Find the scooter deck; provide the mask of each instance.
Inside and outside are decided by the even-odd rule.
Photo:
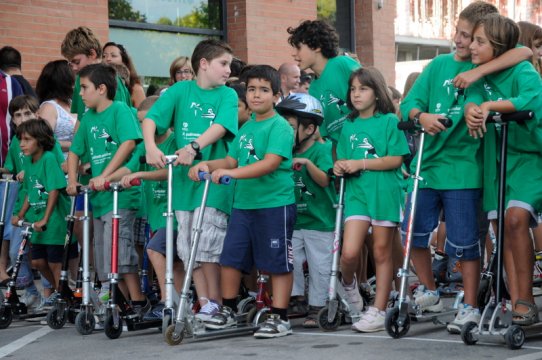
[[[409,310],[409,314],[411,321],[420,322],[426,322],[431,321],[436,324],[440,324],[445,325],[451,321],[442,321],[441,318],[451,318],[452,321],[454,319],[458,309],[449,308],[451,309],[445,309],[440,312],[421,312],[417,311],[411,312]]]

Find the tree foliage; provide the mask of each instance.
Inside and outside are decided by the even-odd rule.
[[[332,24],[335,24],[336,18],[336,1],[338,0],[318,0],[317,3],[317,15],[318,19],[325,20],[326,20]]]

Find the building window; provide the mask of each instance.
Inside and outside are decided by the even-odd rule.
[[[336,28],[339,35],[339,45],[342,51],[355,52],[354,21],[353,17],[354,11],[353,12],[354,0],[317,0],[317,15],[318,19],[325,20],[327,21]],[[340,22],[336,20],[340,18]]]

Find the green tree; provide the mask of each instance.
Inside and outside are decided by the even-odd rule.
[[[112,19],[131,21],[138,22],[146,22],[146,16],[138,11],[134,11],[130,3],[126,0],[108,0],[109,12],[109,18]]]
[[[207,3],[203,3],[189,14],[179,18],[175,21],[175,25],[183,27],[197,28],[216,29],[220,29],[221,18],[219,4],[214,1],[210,1]]]
[[[318,19],[325,20],[326,20],[332,24],[335,24],[336,18],[336,0],[318,0],[317,3],[317,15]]]

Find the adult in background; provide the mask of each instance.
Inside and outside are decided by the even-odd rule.
[[[281,64],[278,70],[280,75],[281,85],[281,90],[282,98],[287,97],[291,93],[296,92],[299,87],[300,83],[300,79],[301,75],[299,66],[295,63],[291,62]]]
[[[20,52],[16,49],[10,46],[5,46],[0,49],[0,70],[1,70],[15,79],[21,85],[23,93],[37,98],[36,94],[33,89],[29,82],[26,80],[22,74],[22,58]],[[13,95],[14,98],[17,95]]]

